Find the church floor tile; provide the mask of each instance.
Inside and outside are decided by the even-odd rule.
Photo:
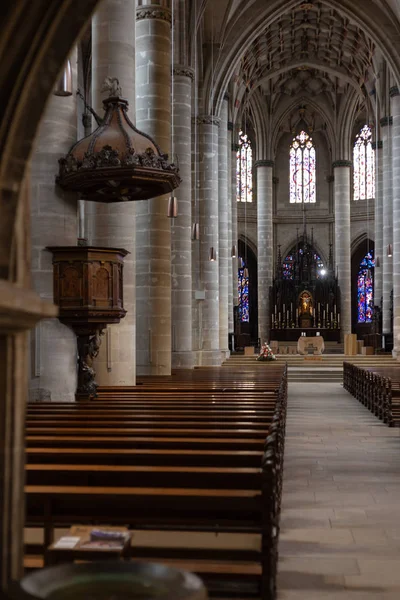
[[[398,600],[400,593],[400,430],[389,428],[382,424],[337,383],[310,383],[297,383],[289,386],[289,397],[281,526],[278,587],[280,600]]]

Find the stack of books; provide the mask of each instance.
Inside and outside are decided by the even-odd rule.
[[[83,542],[80,546],[80,548],[85,549],[122,549],[129,538],[130,534],[127,532],[115,531],[111,530],[93,529],[90,533],[90,540]]]

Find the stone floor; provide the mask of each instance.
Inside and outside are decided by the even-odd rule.
[[[391,429],[382,424],[364,407],[344,390],[339,383],[296,383],[289,386],[289,403],[286,442],[278,588],[280,600],[400,600],[400,429]]]

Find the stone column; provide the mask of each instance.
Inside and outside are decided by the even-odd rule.
[[[226,151],[228,159],[227,185],[228,193],[228,331],[229,337],[234,331],[233,306],[233,287],[232,283],[233,279],[233,260],[231,256],[231,251],[233,243],[232,230],[232,150],[231,152],[232,144],[232,139],[233,123],[228,121],[228,130]]]
[[[391,331],[391,295],[393,284],[393,258],[387,256],[387,248],[389,244],[393,244],[393,225],[392,221],[393,217],[392,175],[391,152],[391,133],[392,117],[386,117],[380,120],[382,133],[383,149],[383,257],[382,263],[383,275],[382,326],[383,334],[389,334]]]
[[[109,204],[90,202],[86,202],[86,215],[87,233],[90,245],[124,248],[130,252],[124,260],[124,306],[127,311],[125,318],[118,324],[109,326],[98,357],[95,362],[96,380],[100,385],[135,385],[135,202]],[[104,0],[95,14],[92,23],[92,104],[98,114],[103,115],[102,100],[107,95],[100,91],[106,76],[118,78],[124,96],[129,102],[129,117],[134,123],[135,117],[135,0]],[[96,129],[97,125],[92,122],[92,128]]]
[[[398,88],[396,87],[390,89],[391,103],[391,109],[393,121],[392,134],[392,164],[393,186],[393,256],[392,260],[393,264],[393,355],[400,360],[400,96]]]
[[[178,217],[173,219],[171,231],[172,241],[172,368],[194,368],[194,359],[192,343],[192,266],[191,260],[192,248],[191,232],[192,222],[191,196],[192,192],[191,165],[191,112],[192,84],[194,76],[193,70],[186,66],[174,65],[174,86],[173,121],[174,151],[179,161],[180,175],[182,179],[181,185],[174,193],[178,200]]]
[[[270,333],[271,306],[269,306],[269,289],[272,284],[273,278],[273,171],[274,163],[270,160],[259,160],[254,163],[257,170],[257,210],[258,216],[257,223],[258,245],[258,334],[261,344],[269,341]]]
[[[30,266],[31,251],[30,244],[30,192],[29,167],[27,167],[24,181],[21,185],[16,218],[13,224],[13,258],[11,271],[15,278],[15,282],[0,279],[0,597],[9,597],[5,593],[9,583],[20,579],[23,574],[25,507],[24,501],[25,465],[25,417],[28,386],[28,366],[29,362],[28,341],[28,332],[41,318],[56,319],[58,307],[42,300],[39,295],[29,288],[31,279]]]
[[[171,223],[167,216],[168,196],[167,195],[138,203],[136,224],[137,242],[137,273],[136,277],[137,307],[137,366],[139,374],[166,375],[171,374]],[[136,12],[136,77],[137,127],[151,136],[164,152],[170,153],[171,133],[171,13],[163,1],[158,4],[142,2]]]
[[[383,256],[384,252],[383,243],[383,145],[381,140],[373,144],[375,151],[375,168],[376,172],[375,179],[375,209],[374,213],[375,227],[375,259],[379,256],[380,265],[379,267],[375,266],[374,273],[374,304],[381,307],[382,298],[383,272],[382,268],[383,264]]]
[[[224,360],[229,357],[228,340],[228,323],[229,297],[228,288],[232,288],[228,279],[228,262],[230,262],[230,248],[228,248],[229,235],[228,234],[228,188],[227,184],[228,176],[228,160],[227,147],[228,131],[227,127],[228,123],[228,103],[226,97],[222,103],[221,114],[221,121],[219,129],[218,144],[218,216],[219,238],[219,254],[218,258],[219,274],[219,346],[222,353],[222,359]]]
[[[41,298],[53,301],[53,276],[52,255],[45,247],[50,246],[77,245],[77,194],[64,191],[56,185],[55,178],[58,171],[58,159],[67,153],[77,139],[76,96],[74,92],[72,96],[62,97],[51,94],[39,127],[32,156],[31,181],[32,270],[33,286]],[[72,329],[64,325],[58,319],[42,320],[31,334],[30,400],[74,401],[77,379],[77,352],[76,337]],[[76,49],[70,58],[73,75],[73,90],[76,91],[77,71],[77,54]]]
[[[219,280],[218,253],[216,261],[209,261],[211,248],[218,252],[218,239],[219,235],[218,218],[218,131],[220,123],[220,119],[214,116],[204,116],[199,118],[200,170],[200,275],[203,288],[205,292],[205,298],[202,302],[201,313],[200,351],[199,360],[201,365],[217,366],[221,364],[221,354],[219,348]]]
[[[238,254],[239,250],[238,245],[238,225],[237,216],[238,212],[237,199],[237,153],[239,149],[238,140],[238,131],[234,126],[232,136],[231,156],[232,196],[231,195],[232,203],[232,245],[236,245],[236,257],[232,259],[232,282],[233,304],[233,310],[237,307],[239,302],[238,293]]]
[[[333,163],[334,173],[334,192],[335,214],[335,262],[338,273],[338,278],[341,295],[340,321],[342,340],[345,334],[351,333],[352,326],[351,321],[351,248],[350,225],[350,187],[351,161],[345,160],[339,160]]]

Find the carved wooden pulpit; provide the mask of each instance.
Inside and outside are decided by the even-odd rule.
[[[129,252],[123,249],[83,246],[47,247],[53,255],[54,301],[59,307],[59,320],[72,328],[77,335],[78,355],[78,381],[76,399],[89,399],[96,396],[97,385],[95,381],[95,372],[93,368],[93,359],[98,355],[103,331],[108,324],[118,323],[126,314],[123,304],[123,259]]]

